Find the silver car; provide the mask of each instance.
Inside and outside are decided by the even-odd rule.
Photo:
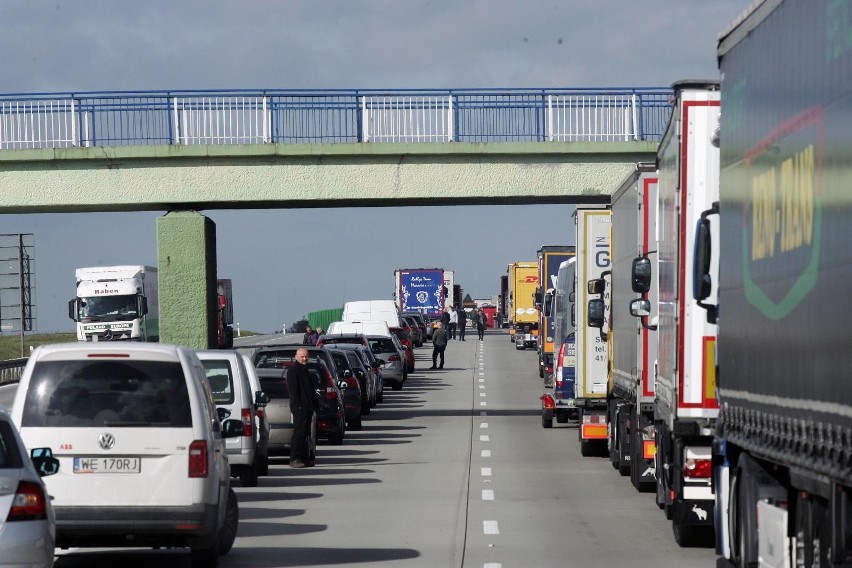
[[[385,385],[390,383],[394,390],[401,390],[403,385],[407,378],[406,363],[405,354],[401,344],[395,336],[378,336],[368,335],[368,340],[370,344],[370,349],[379,361],[383,363],[381,368]]]
[[[58,473],[59,463],[50,450],[44,448],[34,449],[32,459],[26,452],[25,446],[10,416],[4,409],[0,408],[0,566],[51,567],[54,561],[55,531],[55,514],[46,487],[40,477]]]

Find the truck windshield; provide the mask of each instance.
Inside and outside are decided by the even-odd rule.
[[[112,296],[84,297],[79,299],[79,318],[94,318],[114,320],[117,319],[133,319],[137,317],[137,295],[116,295]]]

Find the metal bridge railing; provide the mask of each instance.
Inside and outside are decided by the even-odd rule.
[[[220,144],[398,142],[415,143],[460,142],[660,140],[671,110],[671,89],[662,88],[625,89],[514,89],[400,90],[396,91],[356,90],[305,91],[297,90],[58,93],[23,95],[0,95],[0,149],[50,148],[101,146]]]
[[[13,359],[0,361],[0,385],[17,382],[20,380],[24,367],[26,366],[27,358],[22,358],[20,359]]]

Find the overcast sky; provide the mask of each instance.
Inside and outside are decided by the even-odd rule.
[[[0,51],[3,55],[0,93],[235,88],[472,88],[665,87],[680,79],[718,78],[715,54],[716,37],[749,5],[752,0],[560,0],[393,0],[192,0],[53,0],[0,0]],[[474,206],[315,210],[212,211],[206,213],[217,225],[219,274],[234,279],[235,314],[243,329],[270,332],[314,310],[339,306],[346,300],[389,298],[393,290],[393,268],[438,267],[455,270],[456,280],[475,299],[498,294],[499,278],[509,262],[534,259],[540,245],[573,244],[570,205],[531,206]],[[74,295],[74,267],[156,263],[156,213],[0,215],[0,233],[35,233],[37,332],[73,331],[66,304]]]

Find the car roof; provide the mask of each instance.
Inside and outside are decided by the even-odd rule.
[[[180,345],[146,342],[101,342],[94,343],[80,342],[51,344],[38,346],[30,357],[36,360],[49,360],[86,359],[92,354],[114,355],[142,359],[151,359],[163,361],[180,361],[185,356],[194,352],[190,349]]]

